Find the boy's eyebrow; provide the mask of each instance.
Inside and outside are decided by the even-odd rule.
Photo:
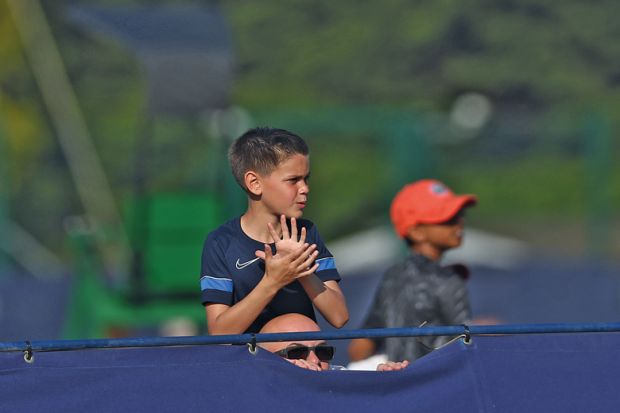
[[[309,172],[308,174],[304,175],[287,175],[283,178],[286,180],[291,179],[296,179],[303,178],[307,179],[310,177],[311,173]]]

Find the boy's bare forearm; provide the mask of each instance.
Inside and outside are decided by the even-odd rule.
[[[209,315],[209,309],[207,309],[208,327],[209,334],[215,335],[230,334],[240,334],[245,332],[250,325],[254,322],[261,312],[273,298],[279,289],[278,287],[268,282],[263,280],[257,286],[253,291],[240,301],[218,313],[219,314]]]
[[[345,298],[336,281],[329,281],[323,282],[314,274],[309,274],[311,275],[298,279],[315,306],[330,324],[337,328],[343,327],[349,319],[349,316]]]
[[[317,255],[316,245],[303,244],[296,250],[284,256],[277,254],[273,256],[269,245],[265,245],[264,255],[266,271],[262,279],[252,291],[244,298],[232,306],[218,306],[207,310],[208,328],[210,334],[238,334],[244,332],[256,319],[261,312],[274,297],[281,288],[300,277],[305,277],[313,272],[318,268],[318,264],[312,265]]]

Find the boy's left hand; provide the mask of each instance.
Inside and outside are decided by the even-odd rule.
[[[268,223],[269,231],[276,247],[276,254],[286,255],[296,250],[305,243],[306,235],[306,230],[303,226],[299,234],[298,231],[295,217],[291,218],[291,229],[290,234],[286,221],[285,215],[281,215],[280,224],[282,235],[280,236],[275,230],[272,224]],[[265,259],[264,252],[259,250],[255,252],[257,256],[264,260]]]

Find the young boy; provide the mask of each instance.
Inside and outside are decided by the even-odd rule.
[[[331,254],[325,246],[314,223],[300,218],[308,200],[310,168],[308,147],[302,138],[286,130],[269,128],[256,128],[248,131],[236,140],[229,149],[229,159],[234,177],[248,195],[248,207],[244,214],[224,224],[208,235],[203,249],[201,279],[202,302],[205,306],[209,334],[235,334],[259,331],[265,323],[279,315],[287,313],[301,313],[315,320],[314,307],[318,309],[328,322],[339,329],[349,320],[345,299],[338,285],[340,278]]]
[[[445,267],[438,263],[446,250],[460,246],[462,241],[465,209],[476,204],[476,198],[471,195],[456,195],[441,182],[434,180],[420,180],[404,187],[394,198],[390,210],[390,217],[396,232],[407,243],[410,253],[406,259],[390,268],[383,277],[370,312],[363,328],[417,327],[421,325],[459,325],[468,322],[471,316],[468,294],[465,283],[467,272],[463,266]],[[375,353],[380,346],[387,354],[388,359],[413,361],[445,343],[449,339],[445,337],[403,338],[389,338],[384,341],[365,339],[352,340],[348,350],[351,361],[366,359]]]

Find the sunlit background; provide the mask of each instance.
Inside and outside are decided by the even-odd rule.
[[[506,323],[612,321],[620,315],[620,173],[618,169],[620,86],[620,27],[614,23],[620,9],[617,2],[501,0],[451,1],[163,1],[70,1],[0,0],[0,340],[203,334],[207,330],[198,296],[201,246],[208,231],[244,211],[245,201],[230,173],[225,154],[229,142],[249,127],[265,125],[287,128],[304,137],[311,147],[311,194],[306,216],[317,224],[340,269],[352,316],[348,328],[358,328],[383,269],[407,252],[391,231],[387,211],[392,197],[403,184],[426,176],[440,179],[457,192],[477,194],[480,204],[468,212],[465,246],[445,258],[471,266],[470,289],[475,316]]]

